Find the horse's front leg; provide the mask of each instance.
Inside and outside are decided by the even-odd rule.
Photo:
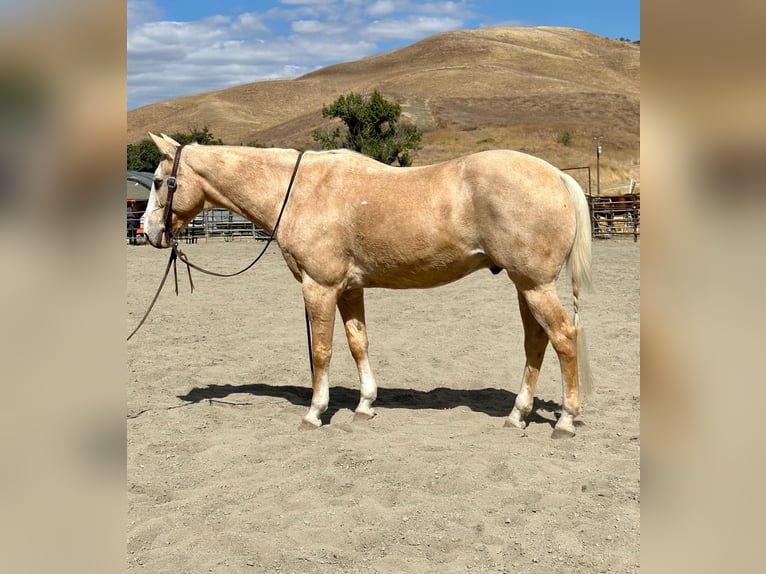
[[[329,365],[332,354],[332,344],[335,314],[335,309],[337,302],[337,290],[319,285],[309,278],[304,276],[302,283],[304,299],[308,313],[311,331],[311,348],[314,368],[312,383],[313,388],[311,405],[300,426],[304,430],[319,428],[322,424],[319,416],[327,410],[329,403]]]
[[[344,292],[339,298],[338,305],[344,325],[349,347],[357,366],[360,382],[360,401],[355,411],[354,421],[367,420],[373,417],[375,413],[371,406],[377,397],[377,386],[368,360],[368,340],[366,330],[364,306],[364,294],[362,288]]]

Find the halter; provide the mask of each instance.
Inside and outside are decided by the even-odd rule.
[[[175,192],[177,188],[177,174],[180,162],[181,153],[186,144],[183,144],[178,147],[175,154],[171,175],[167,180],[168,195],[164,213],[165,231],[167,242],[170,246],[173,240],[172,227],[172,205]]]

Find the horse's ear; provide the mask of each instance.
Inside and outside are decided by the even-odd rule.
[[[163,133],[160,134],[165,141],[174,145],[178,148],[181,144],[170,137]]]
[[[149,135],[161,153],[166,157],[172,159],[179,144],[171,139],[168,141],[165,139],[167,136],[160,137],[150,132]]]

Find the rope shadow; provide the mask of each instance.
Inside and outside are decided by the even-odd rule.
[[[446,410],[463,406],[492,417],[507,417],[513,407],[517,394],[509,391],[492,388],[465,390],[439,387],[426,391],[408,389],[379,387],[377,399],[373,406],[384,408]],[[291,385],[272,385],[256,383],[241,385],[211,385],[191,389],[187,394],[177,397],[188,403],[197,403],[207,400],[221,400],[233,394],[249,394],[253,396],[261,396],[281,398],[295,405],[310,407],[311,389],[306,387]],[[355,410],[359,400],[359,390],[336,385],[330,388],[330,405],[322,417],[323,424],[327,424],[340,409]],[[532,411],[527,418],[527,422],[555,424],[560,405],[556,402],[535,398]],[[557,415],[552,417],[545,417],[539,414],[537,410]]]

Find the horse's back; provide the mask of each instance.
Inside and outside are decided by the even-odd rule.
[[[390,167],[352,152],[321,153],[306,164],[307,171],[298,182],[299,187],[311,186],[312,190],[304,196],[296,193],[294,207],[306,212],[306,217],[286,218],[301,223],[291,234],[300,244],[287,237],[280,237],[280,243],[301,257],[298,251],[317,252],[344,254],[322,264],[335,275],[343,273],[354,284],[389,287],[428,287],[452,281],[480,268],[499,267],[518,274],[529,274],[530,270],[546,278],[557,274],[571,245],[575,226],[571,200],[558,170],[543,160],[518,152],[498,150],[478,153],[433,165],[413,168]]]

